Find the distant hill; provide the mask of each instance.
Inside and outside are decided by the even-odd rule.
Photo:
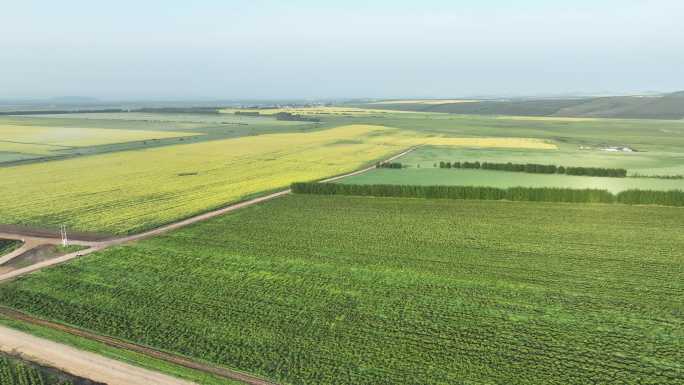
[[[684,119],[684,91],[657,96],[621,96],[589,98],[506,100],[488,100],[461,102],[446,101],[442,103],[436,100],[429,103],[421,103],[414,101],[403,101],[399,100],[368,104],[364,106],[379,109],[402,110],[429,112],[443,112],[461,114],[532,116],[585,117],[652,119]]]

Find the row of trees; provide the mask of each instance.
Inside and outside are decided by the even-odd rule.
[[[359,185],[328,183],[293,183],[292,192],[300,194],[338,195],[372,196],[381,197],[400,197],[442,199],[499,200],[553,202],[592,203],[651,204],[669,206],[684,206],[684,191],[679,190],[669,191],[635,190],[628,190],[615,195],[606,190],[590,189],[548,188],[515,187],[509,188],[482,187],[476,186],[430,186],[408,185]]]
[[[274,115],[276,120],[283,121],[294,121],[315,122],[320,122],[321,120],[320,118],[295,114],[288,112],[279,112]]]
[[[684,191],[678,190],[665,191],[647,190],[627,190],[617,194],[616,200],[618,203],[629,204],[661,205],[664,206],[676,206],[680,207],[684,206]]]
[[[353,185],[329,183],[293,183],[292,188],[293,193],[306,194],[374,196],[381,197],[400,197],[446,199],[499,200],[525,201],[564,202],[589,203],[611,203],[614,198],[612,194],[604,190],[594,190],[588,189],[584,190],[555,188],[534,188],[518,187],[502,189],[503,188],[468,186],[428,186],[406,185]]]
[[[376,164],[376,168],[383,168],[396,169],[400,169],[403,167],[402,163],[396,162],[381,162],[383,163],[378,163]]]
[[[550,174],[560,174],[590,176],[617,177],[626,177],[627,173],[626,169],[605,168],[583,167],[568,167],[552,165],[532,164],[497,163],[487,162],[446,162],[442,161],[438,163],[440,168],[473,169],[479,169],[503,171]]]
[[[679,180],[684,179],[684,175],[644,175],[636,173],[631,175],[630,176],[630,177],[635,178],[647,178],[656,179],[675,180]]]

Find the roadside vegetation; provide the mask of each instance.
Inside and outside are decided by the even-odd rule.
[[[304,195],[292,195],[207,221],[162,236],[111,249],[1,285],[0,303],[31,314],[292,384],[441,384],[448,383],[567,384],[608,383],[677,384],[684,381],[684,326],[681,316],[684,297],[682,273],[684,217],[672,208],[618,205],[575,205],[534,202],[463,201]]]
[[[55,372],[51,373],[44,369],[25,362],[21,360],[8,357],[0,353],[0,384],[5,385],[76,385],[65,375],[60,375]]]
[[[0,257],[13,251],[19,248],[23,245],[23,242],[16,240],[14,240],[0,239]]]

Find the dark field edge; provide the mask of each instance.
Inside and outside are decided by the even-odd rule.
[[[684,191],[680,190],[663,191],[645,190],[628,190],[615,194],[606,190],[588,189],[553,188],[541,188],[521,187],[503,188],[468,186],[428,186],[406,185],[352,185],[337,183],[322,183],[298,182],[291,185],[292,192],[296,194],[336,195],[440,199],[493,200],[574,203],[592,203],[642,205],[654,205],[680,207],[684,206]]]
[[[121,347],[114,343],[111,344],[100,340],[104,339],[115,340],[107,337],[98,336],[90,332],[36,318],[31,316],[8,308],[0,307],[0,325],[15,329],[42,338],[46,339],[133,365],[204,385],[229,385],[252,384],[274,384],[266,382],[254,382],[240,381],[225,377],[202,370],[188,367],[143,353]],[[119,344],[127,344],[122,340]]]
[[[1,257],[6,254],[8,254],[18,249],[24,245],[24,242],[23,242],[19,240],[8,239],[4,239],[0,238],[0,257]]]
[[[0,360],[4,358],[15,364],[21,365],[39,373],[41,377],[41,384],[60,384],[60,383],[76,385],[106,385],[108,384],[93,381],[89,379],[73,375],[63,370],[48,366],[43,365],[20,356],[2,353],[0,351]]]

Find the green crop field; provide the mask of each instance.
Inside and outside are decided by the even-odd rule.
[[[681,209],[621,205],[464,201],[292,195],[145,241],[111,249],[1,285],[0,303],[35,315],[264,376],[286,384],[588,384],[678,384],[684,381],[684,220]]]
[[[521,163],[551,164],[561,166],[623,168],[628,169],[628,175],[684,175],[684,151],[677,153],[670,149],[641,152],[608,152],[595,149],[583,150],[562,143],[558,150],[521,149],[509,148],[454,148],[429,146],[420,148],[401,159],[404,168],[400,170],[379,169],[367,174],[357,176],[346,179],[343,183],[362,184],[440,185],[452,185],[506,187],[552,187],[606,189],[612,192],[618,192],[630,189],[684,190],[684,179],[630,178],[615,178],[515,173],[489,170],[457,169],[438,169],[439,162],[473,161],[503,163]]]
[[[378,169],[368,173],[351,177],[344,180],[344,184],[381,184],[404,185],[448,185],[471,186],[484,186],[504,188],[511,187],[549,187],[583,189],[604,189],[614,193],[632,189],[669,191],[670,190],[684,190],[684,179],[669,180],[646,178],[618,178],[536,174],[516,173],[503,171],[426,168],[411,168],[398,170]]]

